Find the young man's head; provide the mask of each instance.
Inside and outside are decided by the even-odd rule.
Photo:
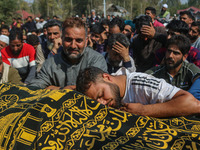
[[[108,42],[107,49],[108,55],[108,59],[110,64],[115,67],[119,67],[119,65],[123,59],[120,54],[113,50],[113,46],[117,43],[115,42],[118,42],[127,48],[128,48],[130,44],[129,40],[125,35],[121,33],[116,33],[118,34],[113,34],[109,37]]]
[[[146,8],[145,9],[145,15],[147,15],[151,17],[153,22],[156,16],[156,9],[152,7],[148,7]]]
[[[188,36],[190,39],[192,43],[196,41],[200,35],[200,22],[193,22],[191,25],[189,32],[189,36]]]
[[[126,20],[125,22],[125,26],[123,32],[122,30],[123,35],[124,33],[128,39],[131,39],[132,36],[134,31],[135,31],[135,24],[130,20]]]
[[[28,35],[27,38],[26,42],[34,47],[35,50],[37,50],[37,46],[39,45],[39,39],[37,35],[35,35],[31,34],[33,35]]]
[[[124,29],[125,24],[123,20],[124,19],[119,18],[115,18],[111,20],[113,21],[110,22],[109,28],[109,32],[111,36],[111,34],[121,33]]]
[[[191,12],[189,11],[181,11],[180,14],[180,20],[184,21],[185,22],[190,26],[193,21],[195,21],[195,19]]]
[[[82,18],[68,18],[64,21],[63,26],[63,31],[62,38],[63,50],[65,54],[70,61],[75,61],[80,59],[81,57],[87,44],[88,39],[87,38],[87,31],[84,22],[80,19]]]
[[[171,36],[176,35],[182,34],[183,35],[188,36],[189,30],[189,26],[184,21],[178,20],[172,20],[166,27],[168,31],[167,34],[168,32],[168,39],[172,38],[171,37]]]
[[[116,84],[112,82],[112,76],[104,72],[100,69],[96,67],[89,67],[79,72],[76,83],[76,90],[84,94],[93,99],[98,101],[100,103],[106,105],[110,107],[119,108],[121,105],[120,89],[119,88]]]
[[[97,23],[93,25],[92,26],[90,31],[91,35],[91,39],[94,45],[95,44],[100,43],[100,41],[104,40],[102,38],[102,34],[105,34],[105,29],[101,24]]]
[[[53,19],[49,21],[46,26],[47,28],[47,37],[49,42],[52,43],[53,43],[55,39],[60,38],[62,34],[62,26],[60,22],[56,20],[53,20]]]
[[[152,20],[150,16],[146,15],[143,15],[139,17],[133,20],[135,21],[133,21],[135,24],[137,34],[138,32],[139,37],[140,37],[145,40],[149,39],[148,38],[147,36],[142,34],[141,31],[142,26],[144,25],[151,26]]]
[[[101,21],[101,25],[105,28],[107,34],[108,32],[109,34],[109,28],[110,20],[106,19],[104,19]]]
[[[23,47],[23,34],[21,30],[12,29],[9,36],[9,44],[12,54],[17,56],[18,55],[19,55]]]
[[[191,45],[190,41],[186,36],[182,35],[173,35],[167,42],[166,46],[167,50],[165,56],[165,64],[168,70],[173,70],[180,67],[181,66],[183,61],[185,61],[188,55],[188,53],[190,49]]]
[[[4,35],[9,36],[10,32],[9,31],[9,26],[7,25],[2,25],[1,28],[1,35]]]

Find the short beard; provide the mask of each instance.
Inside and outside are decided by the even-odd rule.
[[[166,62],[166,60],[170,60],[169,58],[167,59],[165,57],[165,64],[168,70],[172,70],[176,68],[181,64],[182,64],[183,60],[183,57],[172,66],[169,66]]]
[[[115,61],[111,60],[110,56],[108,54],[108,59],[111,66],[115,67],[119,67],[120,65],[121,61]]]
[[[119,109],[122,105],[121,99],[122,100],[120,96],[120,91],[119,87],[115,84],[112,84],[108,82],[105,83],[108,84],[110,87],[112,93],[114,97],[115,104],[114,108]]]
[[[82,57],[84,50],[83,51],[83,52],[76,55],[72,54],[70,54],[68,50],[71,48],[66,48],[64,51],[65,54],[69,60],[78,60]],[[81,50],[76,50],[79,51]]]
[[[198,36],[189,36],[191,35],[188,36],[190,40],[195,42],[198,38]]]

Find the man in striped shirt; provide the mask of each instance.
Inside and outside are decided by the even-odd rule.
[[[17,69],[22,79],[22,83],[23,82],[26,84],[30,83],[30,82],[35,76],[36,69],[35,56],[35,51],[34,47],[26,43],[23,43],[23,35],[21,31],[19,30],[12,29],[9,36],[10,42],[9,41],[9,46],[6,47],[1,50],[2,58],[3,62],[11,66],[12,67]]]
[[[95,67],[91,67],[79,72],[77,79],[76,86],[76,90],[101,103],[110,107],[119,108],[122,110],[132,113],[140,115],[155,117],[187,116],[185,115],[200,114],[200,102],[189,93],[176,87],[169,84],[163,79],[159,79],[147,74],[135,72],[130,73],[124,68],[122,68],[115,73],[114,75],[110,75]]]

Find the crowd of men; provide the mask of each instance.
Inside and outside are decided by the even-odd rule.
[[[169,20],[170,14],[167,10],[168,6],[164,4],[158,20],[155,7],[147,7],[144,11],[144,15],[140,15],[132,20],[125,20],[119,17],[105,18],[100,18],[95,14],[95,10],[91,10],[91,15],[88,19],[85,16],[68,18],[61,23],[55,15],[54,19],[44,20],[44,17],[36,17],[35,22],[31,16],[28,17],[25,24],[22,24],[21,18],[13,19],[13,23],[9,26],[5,25],[1,25],[0,36],[0,49],[1,53],[0,62],[0,83],[10,82],[16,84],[21,84],[54,90],[63,89],[71,89],[76,90],[105,105],[123,110],[131,113],[156,117],[163,117],[178,116],[200,114],[200,24],[189,11],[184,11],[180,13],[180,19]],[[161,18],[169,22],[166,26],[162,24]]]

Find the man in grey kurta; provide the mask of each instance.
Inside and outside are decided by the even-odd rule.
[[[67,18],[63,24],[63,30],[62,41],[63,49],[61,53],[54,56],[46,60],[36,78],[36,79],[32,80],[31,84],[28,85],[30,86],[34,86],[42,88],[55,89],[66,88],[72,85],[75,85],[76,81],[76,78],[80,70],[90,66],[95,66],[104,70],[105,71],[107,71],[107,66],[104,56],[90,48],[86,47],[87,43],[87,40],[85,26],[83,22],[80,19],[76,18]]]

